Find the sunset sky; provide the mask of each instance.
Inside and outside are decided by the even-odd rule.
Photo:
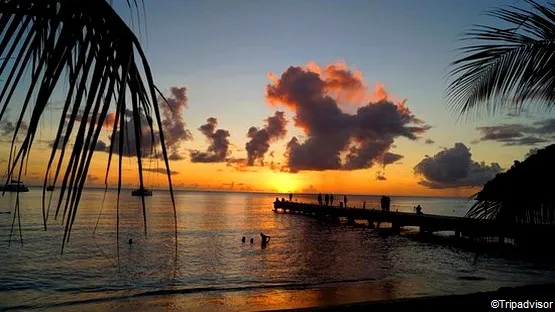
[[[552,142],[555,132],[555,116],[531,109],[516,116],[509,111],[495,116],[483,116],[478,120],[459,120],[446,104],[444,94],[448,65],[456,58],[460,35],[474,24],[496,24],[495,20],[483,14],[485,10],[505,5],[523,5],[523,1],[506,0],[443,1],[439,0],[347,1],[308,0],[300,1],[213,1],[145,0],[147,16],[132,24],[147,54],[158,87],[166,94],[176,110],[162,110],[171,127],[169,147],[174,159],[170,163],[176,188],[292,192],[327,192],[357,194],[426,195],[464,196],[472,193],[497,173],[510,167],[514,160],[523,160],[531,148],[540,148]],[[44,172],[44,154],[60,114],[53,99],[53,108],[45,114],[40,137],[24,182],[35,185]],[[106,146],[109,142],[107,129],[103,135],[90,172],[89,185],[102,185],[107,159]],[[146,174],[149,186],[163,188],[167,182],[165,175],[154,172],[164,167],[161,161],[146,161],[152,170]],[[126,161],[125,184],[133,187],[137,185],[136,161],[129,157]],[[125,1],[114,1],[115,8],[127,20],[132,21]],[[2,130],[5,134],[10,127],[3,122]],[[110,179],[115,184],[115,170]]]

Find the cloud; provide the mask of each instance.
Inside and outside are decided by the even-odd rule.
[[[101,140],[98,140],[95,146],[95,151],[107,151],[107,147],[108,148],[106,143]]]
[[[65,136],[62,135],[59,140],[56,148],[58,149],[62,149]],[[49,140],[48,146],[49,148],[53,148],[54,146],[55,140],[51,140],[50,142]],[[68,142],[66,144],[66,149],[70,146],[72,145],[68,139]]]
[[[476,129],[481,133],[481,137],[472,143],[478,143],[484,141],[493,141],[502,143],[507,146],[514,146],[518,145],[529,146],[534,146],[540,143],[545,143],[550,141],[555,133],[555,118],[554,118],[544,120],[535,122],[529,125],[519,124],[515,123],[492,126],[477,127]]]
[[[384,173],[382,172],[377,172],[376,175],[376,180],[380,181],[384,181],[387,180]]]
[[[183,121],[182,111],[187,107],[186,87],[170,87],[170,96],[166,97],[167,105],[162,98],[157,99],[162,112],[162,126],[169,160],[180,160],[184,158],[179,149],[182,142],[194,139]],[[142,156],[158,158],[162,158],[162,153],[156,151],[160,146],[160,136],[151,118],[146,116],[144,112],[140,110],[139,115],[139,130]],[[127,108],[123,116],[124,120],[124,125],[123,156],[131,157],[137,155],[135,131],[135,125],[133,119],[133,112]],[[115,112],[108,113],[103,127],[113,128],[115,120]],[[120,129],[118,129],[113,138],[113,152],[119,154]],[[79,120],[88,119],[79,114],[78,115]],[[104,151],[109,152],[109,147],[105,147]],[[102,147],[97,145],[98,151]],[[153,128],[150,127],[151,122]]]
[[[99,177],[98,177],[94,175],[88,174],[87,177],[87,181],[89,182],[93,182],[99,180]]]
[[[5,119],[0,122],[0,133],[4,136],[12,136],[16,129],[16,123]],[[28,129],[28,125],[26,121],[22,120],[22,121],[19,128],[19,133],[23,132],[24,134]]]
[[[286,129],[287,121],[283,112],[276,111],[274,115],[266,119],[266,124],[263,128],[259,129],[253,126],[248,129],[247,136],[251,139],[246,143],[247,157],[247,165],[252,166],[257,162],[263,165],[265,155],[268,151],[270,147],[270,143],[284,137],[287,133]]]
[[[483,162],[479,163],[471,159],[471,154],[469,148],[462,143],[455,143],[454,147],[443,150],[431,157],[426,157],[417,164],[414,168],[414,174],[421,176],[422,180],[418,183],[429,188],[438,189],[481,186],[490,180],[497,174],[503,171],[498,163],[492,163],[488,165]]]
[[[534,148],[530,148],[530,150],[525,154],[524,158],[527,158],[537,153],[541,148],[532,147]]]
[[[425,140],[425,144],[433,144],[436,142],[433,140],[428,138],[428,139]]]
[[[302,189],[302,193],[313,194],[318,192],[316,188],[311,184],[312,185],[310,185],[306,188]]]
[[[141,155],[147,157],[156,155],[155,148],[159,144],[158,133],[150,128],[146,115],[141,112],[140,117],[139,132],[141,144]],[[124,156],[131,157],[137,155],[136,142],[139,138],[136,138],[135,131],[135,126],[134,122],[131,118],[126,116],[124,124],[122,155]],[[119,154],[119,150],[121,129],[118,129],[112,139],[113,149],[113,153]],[[109,147],[104,150],[109,153]],[[152,137],[154,132],[154,138]]]
[[[413,115],[406,105],[406,101],[396,102],[390,101],[382,85],[378,85],[373,95],[368,91],[360,73],[351,71],[343,63],[339,65],[333,64],[321,69],[314,62],[305,67],[290,67],[278,77],[274,74],[270,74],[271,82],[266,89],[266,100],[273,105],[283,105],[295,113],[294,120],[295,126],[303,130],[307,138],[302,142],[295,136],[288,142],[286,154],[287,166],[292,173],[304,170],[352,170],[369,168],[383,159],[383,155],[389,151],[396,138],[401,137],[416,140],[420,134],[425,133],[430,127]],[[339,105],[346,103],[351,104],[360,104],[363,100],[365,104],[357,107],[354,114],[345,113]]]
[[[143,168],[144,171],[156,173],[162,174],[166,175],[167,173],[166,169],[164,168]],[[178,171],[170,170],[170,174],[172,175],[176,175],[180,173]]]
[[[180,143],[184,141],[192,140],[193,138],[189,130],[186,129],[186,126],[183,120],[182,112],[187,106],[186,87],[171,87],[170,90],[171,95],[166,98],[168,105],[163,105],[166,103],[162,103],[162,126],[166,143],[170,154],[179,154]]]
[[[398,154],[387,152],[383,154],[382,165],[383,163],[384,167],[389,164],[392,164],[403,158],[404,156]]]
[[[250,166],[248,165],[247,160],[246,158],[229,158],[227,159],[226,160],[226,166],[234,169],[239,172],[258,172]]]
[[[194,150],[190,152],[190,156],[191,162],[213,163],[216,162],[224,162],[230,153],[229,148],[230,143],[228,139],[230,135],[229,131],[221,129],[216,130],[217,124],[217,119],[213,117],[207,118],[207,123],[200,126],[198,130],[206,137],[210,144],[206,152],[202,152],[198,150]]]

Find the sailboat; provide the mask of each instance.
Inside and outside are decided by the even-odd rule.
[[[153,193],[151,188],[146,188],[143,186],[141,186],[133,190],[132,191],[132,196],[152,196],[152,192]],[[151,180],[149,178],[149,175],[147,175],[147,180]],[[150,159],[150,162],[152,162],[152,159]]]
[[[147,188],[141,187],[140,187],[133,190],[132,191],[132,196],[152,196],[152,190]]]
[[[20,181],[12,179],[10,183],[6,185],[2,184],[0,184],[0,191],[13,192],[29,192],[29,188]]]
[[[7,184],[2,183],[1,185],[0,183],[0,192],[29,192],[29,190],[27,186],[23,184],[23,182],[16,180],[12,178],[11,183]],[[6,168],[6,173],[5,171],[4,176],[2,179],[6,178],[7,171],[10,166],[10,164],[8,164],[8,168]],[[15,154],[15,149],[14,152]]]

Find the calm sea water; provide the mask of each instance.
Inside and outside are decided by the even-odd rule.
[[[431,295],[454,294],[491,290],[501,287],[555,281],[555,270],[537,264],[484,255],[474,264],[474,253],[451,247],[415,240],[409,235],[388,236],[362,226],[333,225],[305,216],[274,213],[271,209],[275,195],[241,193],[175,192],[178,215],[177,253],[175,246],[172,208],[169,193],[158,190],[147,199],[148,237],[144,237],[142,211],[138,198],[130,196],[130,191],[122,191],[120,211],[120,243],[118,263],[116,243],[116,191],[109,191],[102,207],[103,190],[85,190],[69,244],[62,256],[60,252],[63,229],[59,221],[50,220],[48,232],[42,229],[41,191],[33,188],[29,193],[21,194],[21,216],[23,243],[21,247],[18,232],[13,232],[11,248],[8,244],[13,214],[0,214],[0,309],[81,310],[221,310],[240,311],[306,307],[362,301]],[[420,203],[425,213],[463,216],[470,205],[465,199],[443,198],[392,197],[392,210],[412,212],[415,205]],[[364,196],[349,196],[349,203],[361,208],[364,200],[367,207],[378,207],[378,197]],[[15,194],[8,194],[0,198],[0,211],[14,210]],[[259,232],[272,236],[269,246],[261,249]],[[96,234],[92,235],[101,207],[103,208]],[[293,199],[306,202],[316,201],[312,196]],[[240,242],[243,235],[247,238],[247,243]],[[129,237],[135,242],[131,245],[127,244]],[[251,245],[248,240],[252,237],[256,242]]]

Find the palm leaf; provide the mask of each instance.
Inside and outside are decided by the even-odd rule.
[[[19,180],[24,172],[23,164],[29,160],[39,123],[52,98],[54,90],[66,80],[69,87],[66,93],[60,119],[44,175],[42,208],[44,227],[46,231],[50,212],[45,203],[47,180],[50,173],[54,173],[53,185],[59,183],[60,195],[56,206],[55,219],[61,215],[65,227],[62,245],[62,252],[69,239],[95,147],[108,113],[115,110],[116,118],[112,131],[112,144],[118,129],[120,136],[119,142],[118,195],[118,208],[121,188],[121,168],[125,128],[123,115],[127,109],[131,109],[136,138],[140,138],[143,120],[140,114],[146,114],[152,138],[157,125],[174,209],[176,215],[169,165],[158,104],[158,90],[155,86],[148,62],[138,40],[131,30],[105,0],[78,1],[68,0],[18,0],[0,0],[0,76],[7,76],[0,90],[0,122],[8,107],[14,107],[13,95],[17,87],[25,81],[24,73],[30,69],[30,82],[20,109],[15,133],[12,138],[11,150],[15,151],[15,156],[10,158],[7,182],[15,175]],[[137,155],[140,185],[143,186],[141,140],[137,139]],[[17,149],[15,145],[22,123],[28,119],[28,129]],[[105,181],[107,187],[107,179],[114,147],[111,143]],[[129,7],[139,11],[137,0],[128,2]],[[144,231],[146,235],[146,206],[143,198]],[[152,121],[152,112],[156,117],[156,126]],[[71,137],[74,141],[73,148],[68,144]],[[131,99],[130,108],[125,100]],[[83,116],[78,122],[78,114]],[[117,222],[119,228],[119,214]]]
[[[460,49],[462,53],[452,64],[448,75],[449,81],[446,94],[448,103],[455,112],[468,117],[468,113],[474,112],[477,117],[484,114],[493,115],[503,109],[520,110],[524,104],[534,104],[548,110],[552,108],[555,100],[555,15],[554,5],[544,5],[528,0],[533,9],[528,10],[512,6],[508,8],[493,10],[487,14],[509,25],[503,28],[479,25],[464,36],[463,40],[471,40],[473,44]]]

